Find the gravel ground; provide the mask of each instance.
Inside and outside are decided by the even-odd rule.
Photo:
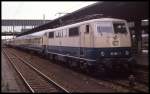
[[[4,54],[3,55],[1,51],[2,56],[1,54],[1,56],[2,60],[1,65],[2,72],[1,70],[2,74],[0,75],[2,75],[1,84],[1,88],[2,92],[6,92],[4,93],[8,92],[10,93],[11,92],[28,92],[20,78],[15,70],[10,63],[9,61],[8,63],[8,60]]]
[[[137,64],[147,66],[149,65],[149,61],[148,54],[142,54],[140,55],[136,55],[134,56],[137,63]]]

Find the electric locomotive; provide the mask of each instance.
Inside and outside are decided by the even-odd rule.
[[[126,70],[121,68],[129,67],[133,61],[132,53],[131,48],[131,38],[127,23],[125,20],[110,18],[101,18],[99,19],[94,19],[66,26],[61,27],[54,29],[48,30],[48,32],[45,32],[44,37],[45,38],[47,42],[45,42],[45,50],[44,52],[52,59],[54,59],[66,62],[72,67],[79,67],[86,70],[86,69],[96,67],[99,69],[113,69],[120,68],[119,71],[122,70]]]

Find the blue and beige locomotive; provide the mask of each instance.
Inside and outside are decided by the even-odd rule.
[[[133,57],[132,59],[131,44],[131,38],[128,26],[126,21],[121,19],[109,18],[100,18],[98,19],[94,19],[76,23],[56,28],[44,30],[34,33],[18,37],[14,39],[16,48],[17,47],[21,47],[20,48],[32,50],[46,56],[46,57],[64,62],[68,64],[69,66],[74,67],[78,67],[84,70],[85,69],[115,69],[121,66],[128,66],[132,63]]]

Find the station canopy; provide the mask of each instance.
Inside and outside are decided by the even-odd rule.
[[[50,29],[65,25],[80,21],[83,21],[92,18],[92,17],[95,18],[107,17],[112,18],[124,19],[128,21],[137,21],[145,19],[149,19],[148,18],[149,7],[148,6],[149,2],[143,1],[137,1],[133,2],[129,1],[100,1],[98,2],[93,4],[86,7],[80,9],[71,13],[65,15],[56,19],[55,19],[48,23],[42,25],[26,32],[21,33],[19,36],[31,33],[40,31],[46,29]]]

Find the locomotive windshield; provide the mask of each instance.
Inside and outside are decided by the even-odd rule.
[[[113,33],[113,31],[112,24],[109,22],[101,22],[97,24],[97,32],[100,33]]]
[[[116,33],[127,33],[127,31],[125,23],[113,23],[114,31]]]

